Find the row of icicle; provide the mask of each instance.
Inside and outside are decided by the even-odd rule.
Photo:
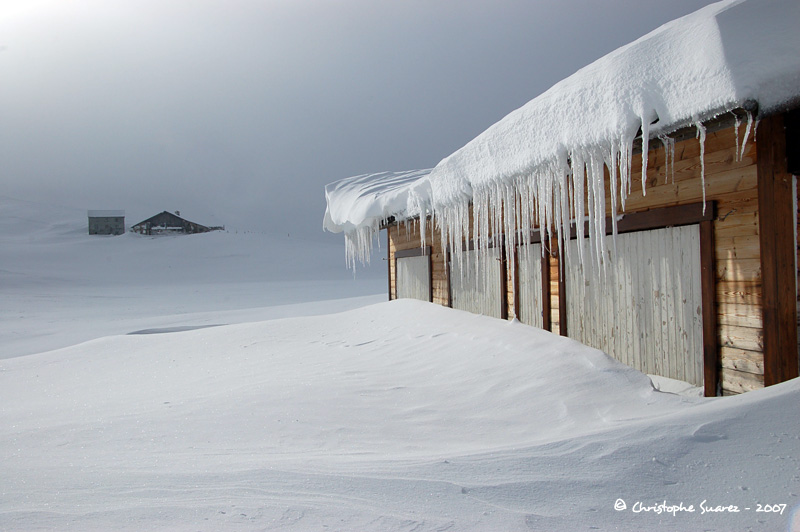
[[[422,248],[426,246],[426,233],[429,222],[439,231],[442,249],[448,249],[457,263],[464,266],[464,243],[472,240],[476,252],[473,256],[474,266],[479,273],[485,270],[484,263],[492,246],[503,245],[513,279],[517,246],[529,246],[532,227],[541,230],[542,253],[546,252],[548,242],[557,242],[559,255],[587,267],[584,271],[603,271],[606,266],[605,256],[615,260],[618,216],[611,216],[611,249],[606,250],[606,183],[610,188],[609,193],[611,213],[624,213],[626,200],[631,191],[631,166],[634,138],[622,137],[605,145],[584,149],[575,149],[544,165],[536,167],[529,173],[472,187],[472,198],[437,204],[435,197],[419,208],[420,212],[408,214],[415,219],[406,221],[406,231],[419,230]],[[374,238],[381,228],[377,223],[345,233],[347,264],[354,268],[356,261],[368,264]],[[736,157],[739,161],[743,157],[754,123],[753,115],[748,111],[746,129],[741,143],[739,135],[741,117],[735,114]],[[705,151],[706,129],[698,118],[695,122],[700,149],[702,198],[705,206]],[[674,178],[674,162],[675,140],[666,135],[658,135],[666,154],[666,173]],[[646,195],[646,170],[648,162],[649,134],[647,127],[642,127],[642,192]],[[576,257],[570,257],[569,246],[565,245],[573,229],[579,243]],[[585,205],[584,220],[588,226],[587,235],[583,223],[576,223],[576,206]],[[506,235],[505,239],[495,239],[492,235]],[[607,168],[609,179],[604,179]]]

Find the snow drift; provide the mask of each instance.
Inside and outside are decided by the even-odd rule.
[[[800,423],[796,415],[800,384],[795,381],[732,398],[688,398],[656,391],[647,377],[577,342],[528,327],[411,300],[397,300],[343,313],[162,334],[107,337],[59,351],[0,361],[0,451],[4,457],[0,479],[0,528],[6,530],[67,529],[279,530],[283,529],[394,530],[580,530],[590,528],[622,530],[787,530],[800,492]],[[696,513],[634,512],[634,503],[695,506]],[[699,505],[705,500],[707,505],[737,505],[750,511],[700,514]],[[784,512],[756,513],[756,504],[785,504]],[[619,499],[629,506],[624,512],[614,508]]]
[[[511,530],[799,530],[792,516],[800,493],[800,427],[796,413],[800,390],[797,380],[737,397],[708,399],[657,392],[646,376],[574,341],[521,325],[409,300],[383,303],[336,314],[386,297],[378,296],[322,301],[386,284],[302,280],[301,275],[270,283],[275,266],[253,235],[196,235],[190,238],[90,237],[84,233],[85,211],[74,224],[70,212],[0,198],[0,431],[0,530],[53,530]],[[636,502],[651,508],[693,504],[697,512],[633,511]],[[739,506],[743,511],[700,514],[701,504]],[[619,498],[628,509],[614,510]],[[145,269],[155,263],[160,276]]]

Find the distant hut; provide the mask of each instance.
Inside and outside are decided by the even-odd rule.
[[[125,212],[121,210],[88,210],[88,231],[90,235],[122,235],[125,231]]]
[[[218,229],[215,227],[208,227],[185,219],[180,216],[180,212],[172,213],[164,211],[137,224],[130,229],[134,232],[147,235],[160,234],[186,234],[203,233]]]
[[[798,220],[800,157],[800,37],[796,29],[800,6],[796,0],[717,3],[666,25],[595,62],[503,119],[431,170],[358,176],[327,185],[325,229],[345,232],[348,262],[369,259],[373,234],[387,229],[389,299],[412,297],[500,318],[515,317],[524,323],[572,337],[646,373],[665,376],[703,386],[708,396],[737,394],[798,377]],[[704,37],[704,45],[686,42],[686,34]]]

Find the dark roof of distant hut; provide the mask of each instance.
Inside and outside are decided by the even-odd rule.
[[[148,228],[162,228],[189,233],[195,233],[210,232],[212,228],[187,220],[176,214],[166,211],[164,211],[133,226],[133,230],[139,232],[146,232]]]

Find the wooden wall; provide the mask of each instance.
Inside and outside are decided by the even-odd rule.
[[[709,128],[705,143],[704,156],[701,163],[699,140],[692,137],[675,142],[674,163],[668,168],[666,151],[659,140],[651,140],[646,178],[646,194],[642,193],[641,155],[634,155],[631,192],[626,202],[625,214],[659,208],[703,201],[703,184],[701,180],[701,164],[705,167],[705,200],[716,204],[716,215],[713,221],[713,230],[716,279],[716,306],[719,381],[724,396],[764,387],[764,335],[762,299],[762,268],[760,248],[757,155],[756,145],[751,135],[742,157],[737,157],[737,141],[734,127],[730,125],[715,131]],[[419,229],[416,222],[391,224],[388,229],[390,298],[395,296],[393,253],[397,250],[419,247]],[[433,302],[443,305],[449,305],[446,255],[441,247],[438,234],[432,235],[429,224],[426,244],[432,247]],[[565,314],[559,296],[559,270],[557,257],[553,255],[550,259],[551,331],[558,333]],[[509,269],[507,273],[507,294],[508,316],[513,317],[518,303],[515,292],[516,280]],[[739,130],[739,144],[746,128],[743,124]],[[606,199],[610,216],[610,198]]]
[[[394,256],[396,251],[420,248],[421,236],[419,223],[415,221],[389,225],[387,229],[388,250],[389,262],[389,298],[393,299],[397,298],[395,263]],[[426,245],[431,246],[431,271],[433,302],[445,306],[449,306],[449,288],[446,255],[442,249],[438,233],[433,239],[430,224],[427,224],[426,237]]]
[[[761,304],[761,273],[759,239],[756,145],[750,140],[740,161],[736,155],[736,135],[733,126],[707,134],[704,157],[706,202],[715,201],[717,215],[713,223],[714,229],[716,272],[716,292],[720,377],[723,394],[733,394],[764,387],[763,331]],[[641,155],[634,157],[631,194],[626,203],[626,213],[655,208],[702,201],[700,144],[697,139],[689,138],[675,144],[674,181],[672,168],[667,171],[666,152],[659,141],[652,141],[648,157],[645,194],[642,193],[641,172]],[[740,143],[745,130],[740,127]]]

